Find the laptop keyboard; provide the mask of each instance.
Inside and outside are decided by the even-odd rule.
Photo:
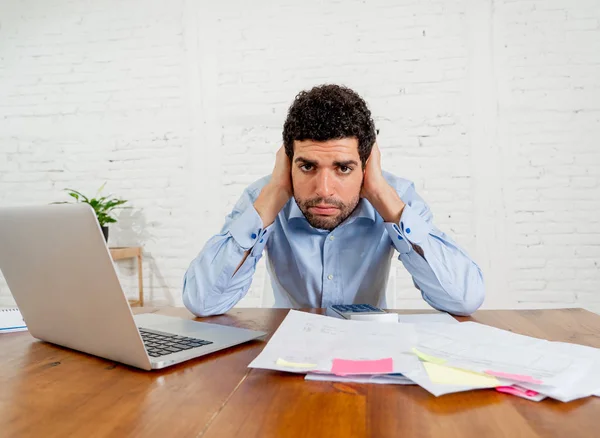
[[[195,338],[175,335],[158,331],[139,328],[139,330],[149,356],[154,357],[158,357],[208,345],[213,342]]]

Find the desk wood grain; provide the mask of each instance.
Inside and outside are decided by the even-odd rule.
[[[0,335],[0,437],[85,437],[98,436],[180,437],[197,436],[219,411],[238,385],[242,384],[249,370],[246,365],[263,349],[264,342],[255,341],[159,371],[147,372],[35,340],[26,332]],[[235,326],[252,327],[274,331],[286,312],[273,313],[258,309],[205,320]],[[184,309],[167,309],[159,313],[188,318],[193,317]]]
[[[595,437],[600,411],[600,399],[593,397],[565,404],[551,400],[537,403],[489,390],[452,394],[436,398],[417,386],[367,385],[304,381],[302,376],[263,370],[249,370],[246,365],[263,349],[264,342],[256,341],[160,371],[146,372],[34,340],[27,332],[0,335],[0,437],[132,436],[147,437],[342,437],[496,437]],[[527,335],[600,347],[600,316],[579,309],[512,311],[480,311],[471,319],[487,324]],[[237,309],[226,315],[204,319],[210,322],[273,332],[288,312],[284,309]],[[166,308],[158,313],[189,318],[193,317],[184,309]]]

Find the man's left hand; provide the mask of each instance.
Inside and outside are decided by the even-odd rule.
[[[386,222],[399,223],[401,215],[405,205],[395,190],[385,179],[382,172],[381,163],[381,154],[377,143],[374,143],[370,156],[366,163],[364,172],[363,185],[360,196],[367,199],[379,213]]]

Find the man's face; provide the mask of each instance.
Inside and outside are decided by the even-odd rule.
[[[308,140],[294,142],[294,152],[291,168],[292,183],[295,200],[311,226],[321,229],[332,230],[345,220],[356,207],[360,199],[360,193],[363,180],[363,171],[358,151],[358,140],[354,138],[343,138],[343,139],[320,142]]]

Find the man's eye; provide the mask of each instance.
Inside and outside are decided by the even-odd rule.
[[[340,166],[339,169],[341,173],[345,174],[349,174],[352,170],[352,168],[347,166]]]
[[[307,172],[311,170],[312,170],[313,166],[312,164],[305,164],[300,167],[303,171]]]

